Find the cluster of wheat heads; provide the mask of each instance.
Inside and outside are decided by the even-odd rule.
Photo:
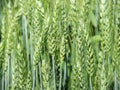
[[[0,90],[120,90],[120,54],[120,0],[1,0],[0,3]]]

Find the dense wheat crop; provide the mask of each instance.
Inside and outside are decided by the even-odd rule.
[[[0,90],[120,90],[120,0],[0,0]]]

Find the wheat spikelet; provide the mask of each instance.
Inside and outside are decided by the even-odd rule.
[[[51,32],[48,38],[48,41],[49,45],[48,43],[49,47],[48,45],[49,49],[49,53],[53,55],[56,53],[54,53],[55,51],[55,39],[52,35],[52,34]],[[51,26],[48,28],[51,29]]]
[[[2,42],[0,44],[0,78],[2,75],[2,71],[4,60],[4,48]]]
[[[60,51],[60,62],[62,63],[65,57],[65,46],[64,42],[65,44],[64,37],[63,35],[61,42]]]
[[[100,26],[101,32],[102,40],[101,44],[102,42],[102,50],[105,52],[109,52],[111,48],[111,34],[110,23],[109,25],[111,17],[110,20],[108,16],[107,18],[109,10],[109,2],[106,0],[101,0],[100,3]]]
[[[120,73],[119,72],[120,68],[119,64],[120,64],[120,12],[120,0],[1,0],[0,5],[3,4],[4,8],[0,8],[3,12],[0,12],[0,64],[0,90],[107,90],[112,89],[119,90]],[[1,23],[2,18],[2,25]]]
[[[21,53],[22,49],[20,44],[19,43],[17,47],[16,58],[14,62],[14,68],[15,66],[13,73],[13,89],[19,90],[20,89],[25,90],[25,76],[26,78],[25,74],[26,70],[26,66],[25,61],[23,57],[23,54]]]
[[[70,24],[72,28],[71,34],[72,40],[72,42],[74,42],[76,37],[77,30],[78,18],[78,14],[77,13],[78,9],[77,4],[77,0],[70,0],[70,9],[69,14],[70,12],[69,18],[71,23]]]
[[[59,71],[56,71],[59,67],[58,63],[59,65],[59,61],[56,57],[55,59],[55,52],[59,47],[58,48],[57,44],[59,41],[58,42],[59,38],[58,40],[59,36],[58,38],[59,33],[58,32],[59,28],[58,24],[58,20],[59,16],[58,18],[59,13],[58,15],[59,9],[59,0],[56,0],[55,5],[54,3],[54,8],[53,11],[54,9],[53,14],[52,22],[53,20],[52,29],[54,30],[51,31],[51,35],[50,35],[52,38],[51,37],[52,41],[51,42],[53,43],[49,44],[51,46],[48,48],[51,48],[50,53],[52,56],[52,62],[53,68],[54,82],[54,90],[56,90],[58,87],[59,82],[58,81],[59,75],[58,77],[55,75],[59,73]]]
[[[32,4],[34,4],[34,0],[28,0],[30,1],[26,0],[17,0],[16,3],[19,8],[18,12],[19,12],[20,15],[25,15],[25,16],[29,14],[29,10],[30,10]]]
[[[49,47],[48,45],[49,51],[50,55],[51,53],[52,59],[53,72],[54,80],[54,90],[56,90],[56,89],[58,86],[58,79],[56,82],[56,78],[59,78],[57,77],[56,77],[56,73],[59,73],[55,71],[57,70],[59,66],[58,67],[59,62],[60,61],[56,58],[55,57],[55,51],[58,50],[59,46],[57,45],[59,41],[58,37],[59,39],[58,35],[60,34],[58,32],[59,28],[58,24],[59,26],[58,21],[59,18],[58,17],[59,13],[58,15],[59,9],[59,0],[57,0],[54,5],[53,11],[54,9],[53,14],[53,18],[51,18],[52,21],[52,25],[49,26],[49,30],[48,43]],[[55,60],[53,59],[57,59]]]
[[[79,90],[86,90],[84,79],[83,71],[82,70],[81,66],[77,64],[77,66],[73,66],[73,71],[72,69],[73,72],[72,74],[73,78],[72,76],[72,81],[71,84],[72,82],[71,89],[74,90],[78,90],[79,87]]]
[[[48,40],[47,39],[49,52],[52,56],[52,64],[53,68],[52,66],[53,70],[53,74],[52,72],[53,75],[54,85],[54,90],[56,90],[56,82],[55,69],[55,60],[54,62],[55,52],[56,47],[55,44],[55,37],[52,35],[54,34],[52,30],[52,26],[50,24],[49,28],[49,32],[50,32],[52,33],[49,33]]]
[[[18,84],[21,89],[24,89],[25,88],[24,84],[25,85],[24,81],[25,79],[24,80],[25,76],[26,68],[25,70],[26,66],[26,65],[23,57],[21,53],[21,46],[20,48],[18,44],[18,54],[17,52],[18,56],[19,60],[18,58],[19,61],[18,62],[17,61],[18,65],[19,70],[18,68],[19,73],[18,77],[20,78],[18,78],[19,80]]]
[[[6,18],[8,19],[5,24],[8,25],[9,25],[6,29],[5,31],[8,30],[6,34],[6,40],[5,53],[5,64],[4,71],[6,71],[8,64],[9,58],[10,60],[11,52],[13,51],[14,47],[14,42],[15,44],[14,40],[15,34],[15,29],[14,31],[15,27],[15,25],[18,23],[16,23],[18,18],[16,17],[18,17],[13,11],[13,9],[15,8],[11,7],[11,3],[8,3],[7,8],[7,12],[6,13],[7,17]]]
[[[103,61],[103,56],[102,52],[99,52],[98,59],[97,70],[95,78],[94,89],[95,90],[96,88],[100,90],[101,84],[99,83],[101,80],[101,73]]]
[[[93,48],[92,49],[91,43],[89,39],[89,35],[86,29],[85,28],[84,35],[85,40],[86,52],[86,62],[85,60],[86,64],[86,70],[89,76],[89,84],[90,90],[92,90],[92,83],[91,79],[94,73],[95,67],[94,68],[95,64],[95,60]]]
[[[73,70],[72,78],[73,76],[72,81],[72,90],[78,90],[78,88],[81,90],[86,90],[86,85],[84,81],[85,79],[85,74],[84,76],[85,72],[84,73],[85,69],[84,62],[85,64],[84,59],[85,59],[84,56],[84,47],[83,46],[84,42],[83,35],[83,31],[82,31],[84,28],[83,24],[81,23],[83,22],[80,22],[78,27],[77,40],[77,45],[76,43],[77,47],[77,56],[76,54],[77,58],[75,59],[77,59],[75,63],[77,65],[75,66],[74,64],[73,68],[72,72]]]
[[[86,68],[87,72],[90,76],[91,77],[93,75],[95,62],[94,61],[94,52],[92,47],[91,42],[89,38],[90,38],[88,30],[89,30],[89,21],[86,17],[88,16],[89,8],[89,3],[91,2],[87,1],[81,1],[81,6],[79,10],[80,12],[79,16],[80,18],[79,22],[80,26],[78,30],[81,30],[77,32],[79,33],[80,32],[84,32],[80,34],[83,34],[83,42],[85,43],[86,51],[85,49],[86,53]],[[81,46],[82,48],[82,45]]]
[[[72,70],[73,71],[72,74],[73,75],[71,88],[73,89],[71,90],[77,90],[78,84],[77,82],[78,78],[77,67],[75,65]]]
[[[94,64],[94,58],[93,49],[90,42],[88,34],[85,29],[84,35],[86,36],[84,36],[86,40],[85,41],[87,49],[86,53],[87,51],[86,60],[87,58],[86,63],[86,69],[89,75],[92,76],[94,71],[94,66],[95,62]]]
[[[19,82],[19,78],[18,75],[19,73],[15,71],[18,71],[18,65],[17,65],[13,67],[15,68],[14,69],[12,75],[13,73],[12,78],[12,85],[13,83],[12,89],[15,90],[13,89],[19,90],[19,87],[17,83]]]
[[[36,66],[39,62],[40,61],[40,54],[41,54],[42,50],[41,48],[42,48],[42,37],[44,36],[42,34],[43,34],[43,31],[42,31],[42,26],[39,25],[43,23],[40,23],[40,16],[38,16],[42,14],[42,18],[44,13],[44,9],[42,8],[42,6],[36,7],[34,14],[36,16],[34,17],[34,28],[35,30],[33,32],[34,33],[33,39],[36,41],[34,43],[36,44],[34,46],[35,46],[34,55],[33,55],[33,59],[35,59],[33,60],[33,64],[34,64],[34,70],[36,68]],[[36,2],[37,4],[38,2]],[[40,3],[39,4],[40,4]],[[40,9],[40,10],[39,9]],[[42,10],[41,10],[42,9]],[[41,12],[40,12],[41,11]]]
[[[5,63],[5,59],[4,61],[5,56],[5,52],[6,40],[6,36],[7,36],[6,32],[6,28],[5,15],[2,19],[2,24],[1,33],[1,37],[0,50],[0,61],[2,65],[0,66],[3,67],[4,67]]]
[[[86,86],[84,81],[85,79],[82,68],[82,65],[80,63],[79,65],[77,61],[77,67],[75,64],[73,67],[72,72],[72,76],[71,80],[72,78],[71,85],[71,89],[74,90],[78,90],[79,87],[79,90],[86,90]]]
[[[55,39],[55,43],[56,47],[55,45],[56,49],[57,51],[59,47],[60,46],[56,44],[59,44],[59,41],[60,37],[58,36],[60,36],[59,31],[59,16],[60,6],[59,2],[61,1],[57,0],[56,1],[54,5],[53,12],[52,25],[52,30],[53,28],[52,32],[52,36],[53,35]],[[57,62],[56,61],[56,63],[57,63]]]
[[[120,2],[120,1],[117,1],[117,9],[116,13],[117,13],[116,18],[115,22],[116,20],[115,25],[116,23],[115,28],[116,26],[115,35],[116,35],[115,38],[117,46],[116,45],[117,51],[117,55],[119,56],[120,54],[119,50],[120,52],[120,46],[119,48],[120,44],[120,27],[119,29],[120,20],[119,22],[120,16],[120,11],[119,13],[120,9],[120,6],[119,8]],[[119,58],[119,57],[118,57],[118,58]]]
[[[68,28],[68,24],[67,19],[68,21],[67,12],[66,5],[67,7],[66,2],[67,1],[63,1],[61,7],[61,25],[62,33],[64,34],[65,44],[65,52],[68,53],[70,52],[69,43],[68,45],[69,41],[68,40],[69,35],[68,31],[69,33]]]
[[[46,55],[44,56],[46,56],[44,60],[44,57],[42,60],[42,64],[41,68],[42,72],[43,84],[44,89],[46,90],[50,90],[50,77],[51,69],[50,62]]]
[[[49,26],[48,36],[49,34],[48,39],[48,43],[49,47],[48,45],[49,49],[49,53],[52,55],[55,55],[55,49],[56,49],[59,47],[55,45],[58,43],[58,37],[57,37],[59,33],[58,32],[59,29],[58,24],[58,20],[59,16],[58,18],[59,13],[58,15],[59,9],[59,0],[56,0],[55,4],[54,5],[53,14],[53,18],[49,19],[53,21],[51,23],[53,24]]]
[[[86,89],[85,86],[86,86],[84,81],[85,79],[85,74],[84,76],[85,72],[85,58],[84,53],[84,49],[83,45],[84,47],[84,42],[82,30],[82,26],[79,26],[78,31],[79,29],[78,33],[77,44],[77,48],[78,52],[77,50],[78,54],[78,60],[80,60],[76,62],[81,64],[79,65],[78,65],[80,69],[79,70],[78,68],[79,72],[80,77],[79,75],[80,83],[79,81],[80,86],[79,84],[80,87],[78,87],[82,89],[80,90],[85,90]]]
[[[61,90],[62,80],[62,66],[64,65],[62,65],[65,59],[65,40],[63,35],[62,38],[60,48],[60,58],[59,56],[60,61],[59,62],[58,67],[60,67],[59,73],[59,77],[58,77],[60,81],[59,82],[59,90]],[[64,83],[63,82],[63,84],[64,84]]]
[[[114,84],[115,89],[119,88],[117,86],[117,84],[120,79],[119,69],[120,67],[119,65],[120,61],[119,63],[120,55],[120,26],[119,28],[120,22],[120,11],[119,13],[120,9],[120,6],[119,8],[120,2],[120,1],[116,1],[115,4],[116,5],[115,8],[115,26],[114,24],[115,28],[115,31],[114,29],[115,33],[115,36],[114,41],[115,45],[114,46],[113,59],[114,73],[115,73],[114,76],[114,82],[115,86]]]

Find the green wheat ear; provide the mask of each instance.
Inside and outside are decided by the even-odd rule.
[[[26,68],[26,64],[23,56],[22,49],[21,45],[19,44],[18,43],[17,48],[16,57],[14,63],[14,68],[15,66],[13,73],[13,89],[19,90],[20,89],[25,89],[25,80],[26,74],[25,76]]]
[[[79,67],[74,66],[72,70],[73,71],[72,74],[73,77],[72,78],[71,85],[72,83],[71,88],[73,90],[77,90],[78,86],[77,79],[78,81],[78,76],[80,78],[78,75],[78,69],[77,68]]]
[[[82,65],[77,65],[79,64],[73,66],[72,80],[71,83],[72,84],[71,87],[72,90],[78,90],[79,87],[79,90],[86,90],[85,84],[84,79],[85,81],[83,72],[81,66]],[[78,83],[78,81],[79,81],[79,82]]]
[[[52,72],[54,79],[53,77],[54,83],[54,90],[56,90],[56,77],[55,73],[56,75],[55,70],[55,59],[54,61],[55,56],[56,44],[55,31],[56,33],[56,25],[52,26],[53,25],[50,25],[48,30],[50,31],[47,31],[51,33],[48,34],[48,40],[47,41],[48,45],[47,43],[48,47],[49,53],[52,57],[52,62],[53,74]],[[54,22],[56,22],[55,20]],[[55,16],[54,15],[54,17],[55,17]]]
[[[2,74],[2,70],[1,69],[3,68],[4,58],[4,48],[2,43],[0,43],[0,78]]]
[[[89,75],[92,76],[94,72],[94,64],[95,66],[94,60],[94,56],[93,49],[90,42],[88,34],[89,33],[85,31],[85,33],[84,33],[86,41],[85,41],[87,49],[86,52],[86,60],[87,58],[86,63],[86,69]]]
[[[84,81],[85,79],[85,74],[84,76],[85,72],[85,60],[84,51],[85,53],[84,45],[84,41],[83,36],[84,38],[83,34],[84,36],[83,31],[83,27],[81,24],[78,28],[78,32],[77,43],[77,48],[78,56],[77,54],[78,59],[77,57],[78,61],[76,62],[79,63],[78,65],[80,69],[78,69],[79,73],[79,77],[80,81],[79,84],[79,88],[81,88],[81,90],[86,90],[86,85]]]
[[[60,62],[62,63],[65,57],[65,43],[64,36],[63,36],[61,41],[60,50]]]
[[[110,8],[109,3],[107,0],[100,0],[100,27],[102,39],[101,45],[102,43],[102,50],[106,53],[110,52],[111,46],[111,34],[110,23],[110,19],[112,18],[109,18],[108,13],[110,9],[109,6]]]
[[[42,78],[43,82],[43,86],[45,90],[50,90],[51,86],[50,87],[51,81],[50,83],[51,77],[50,79],[51,75],[50,77],[51,70],[50,61],[46,55],[44,55],[46,56],[42,58],[42,64],[41,68],[42,72],[42,76],[43,80]]]
[[[89,16],[89,12],[91,12],[90,5],[91,1],[87,0],[88,1],[83,2],[83,7],[84,7],[83,11],[83,15],[84,15],[86,16],[82,18],[85,18],[83,19],[84,25],[84,36],[86,51],[85,49],[86,57],[85,55],[86,61],[86,70],[88,75],[89,81],[88,79],[89,85],[88,83],[88,88],[91,90],[93,89],[93,83],[92,79],[93,81],[92,77],[93,79],[92,75],[93,76],[95,72],[95,57],[94,50],[92,46],[92,44],[90,40],[90,32],[91,28],[90,25],[90,21],[87,17]]]
[[[117,87],[117,78],[119,82],[120,78],[119,69],[120,71],[119,67],[120,68],[119,64],[120,64],[119,58],[120,60],[120,25],[119,27],[120,23],[120,9],[119,4],[120,6],[120,1],[116,1],[115,4],[116,4],[115,9],[116,9],[115,12],[115,35],[114,42],[115,40],[114,45],[115,43],[114,47],[113,58],[113,63],[115,75],[114,73],[115,80],[114,83],[115,81],[115,85],[114,85],[116,89]]]
[[[69,36],[68,24],[67,20],[68,20],[67,14],[68,16],[68,12],[66,6],[67,8],[66,1],[63,1],[61,7],[61,15],[60,13],[61,16],[61,20],[60,18],[61,22],[61,29],[62,29],[61,33],[64,34],[65,50],[65,51],[67,54],[70,53],[70,49],[68,44],[69,42],[68,38]]]
[[[5,19],[6,17],[7,19],[4,23],[4,24],[6,27],[3,26],[3,29],[6,31],[2,32],[7,34],[5,36],[6,38],[4,43],[6,44],[5,47],[5,68],[4,66],[5,71],[6,71],[8,64],[9,59],[10,61],[11,52],[13,51],[15,43],[14,38],[15,40],[15,34],[16,30],[15,32],[15,27],[17,23],[18,18],[17,13],[16,15],[14,11],[13,13],[14,8],[11,6],[11,3],[8,3],[6,7],[5,15]],[[9,26],[6,26],[7,25]]]
[[[42,62],[41,66],[42,76],[43,88],[46,90],[50,90],[52,87],[52,89],[54,88],[50,85],[53,83],[50,82],[52,77],[52,69],[51,71],[52,67],[51,69],[51,63],[49,57],[49,51],[48,53],[44,53],[44,54],[45,55],[41,56]],[[44,32],[43,30],[43,41],[44,45],[47,44],[46,41],[47,43],[46,39],[50,36],[45,35],[48,34],[49,31],[48,31],[50,24],[49,26],[50,19],[48,15],[48,13],[46,13],[44,17],[43,28]]]
[[[40,57],[42,56],[40,56],[42,53],[41,54],[42,50],[42,44],[43,32],[42,28],[43,30],[42,26],[43,27],[42,25],[40,28],[40,24],[44,25],[43,24],[43,23],[40,22],[40,16],[41,16],[43,21],[44,17],[44,9],[39,1],[39,3],[36,2],[35,5],[36,6],[38,7],[35,7],[34,16],[35,14],[33,24],[34,25],[33,28],[33,35],[34,45],[35,49],[34,47],[34,52],[33,59],[34,69],[36,69],[36,65],[40,62]],[[39,4],[41,5],[38,5]]]
[[[119,90],[120,84],[119,85],[120,77],[120,65],[119,67],[120,61],[119,62],[120,56],[120,0],[0,0],[0,5],[5,6],[2,8],[0,7],[1,12],[0,13],[0,75],[0,90],[109,90],[114,88],[114,90]]]
[[[1,37],[0,50],[0,61],[2,65],[3,68],[5,64],[5,59],[4,61],[5,56],[5,52],[6,40],[6,35],[7,37],[6,30],[6,26],[5,17],[6,19],[5,14],[2,19],[2,24],[1,33]]]
[[[69,18],[70,22],[69,22],[72,28],[71,34],[72,40],[72,42],[75,42],[76,35],[77,31],[78,17],[78,12],[77,14],[78,9],[77,4],[77,0],[70,0],[70,8],[69,15],[70,13]]]

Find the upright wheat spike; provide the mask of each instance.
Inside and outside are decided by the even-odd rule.
[[[115,16],[114,14],[115,18],[115,22],[114,29],[115,27],[114,34],[115,34],[114,37],[114,46],[113,59],[114,73],[114,89],[117,90],[118,90],[118,85],[117,87],[118,84],[117,83],[120,79],[119,68],[120,68],[119,64],[120,64],[119,58],[120,60],[120,26],[119,28],[120,22],[120,9],[119,4],[120,6],[120,1],[115,0],[117,1],[113,2],[115,3],[115,7],[114,5],[115,11]]]
[[[85,2],[83,1],[81,1],[81,5],[80,3],[78,18],[79,16],[79,22],[77,32],[77,40],[78,46],[77,44],[78,50],[78,51],[80,58],[80,62],[82,62],[82,68],[85,68],[85,58],[84,53],[85,49],[84,51],[85,39],[87,38],[84,38],[84,32],[86,28],[85,25],[84,17],[85,15]]]
[[[59,56],[60,61],[59,66],[60,64],[60,80],[59,83],[60,81],[59,86],[59,90],[61,90],[62,80],[62,65],[64,61],[65,55],[65,40],[63,35],[61,39],[60,52],[60,58]]]
[[[103,61],[104,57],[103,59],[103,53],[100,51],[98,55],[98,63],[97,70],[95,78],[95,83],[94,90],[96,89],[96,88],[100,90],[101,86],[101,84],[99,83],[101,80],[101,74]]]
[[[59,29],[58,24],[59,26],[58,22],[59,23],[58,21],[59,17],[58,18],[59,13],[58,15],[59,9],[59,0],[56,0],[55,5],[54,3],[54,7],[53,11],[54,9],[53,13],[52,24],[49,28],[49,33],[48,42],[49,52],[52,56],[52,62],[53,68],[54,82],[54,90],[56,90],[56,85],[58,81],[56,83],[56,75],[55,71],[57,67],[58,69],[59,60],[54,60],[55,58],[54,59],[55,55],[55,51],[59,48],[59,46],[55,44],[58,44],[59,40],[58,37],[59,39],[58,35],[59,35],[58,31]],[[55,69],[55,64],[57,66]]]
[[[89,16],[90,8],[90,1],[83,1],[83,5],[84,9],[83,12],[84,14],[82,15],[85,15],[84,20],[85,29],[84,32],[85,43],[86,49],[86,70],[89,76],[89,86],[90,90],[94,89],[92,87],[92,77],[94,73],[94,71],[95,67],[94,69],[95,63],[94,50],[93,50],[91,42],[89,38],[90,38],[89,34],[90,28],[90,23],[89,19],[86,18]]]
[[[76,31],[78,22],[77,18],[78,20],[77,16],[78,18],[77,10],[78,12],[77,4],[77,0],[70,0],[70,14],[69,18],[71,23],[70,25],[72,26],[72,32],[71,37],[72,35],[72,43],[74,41],[76,36],[77,30]]]
[[[71,90],[77,90],[78,86],[79,86],[78,83],[78,76],[79,78],[78,72],[79,72],[77,68],[79,67],[75,66],[77,65],[73,66],[72,71],[73,69],[72,76],[73,76],[72,79],[71,84],[72,82],[71,86]]]
[[[85,80],[84,69],[84,64],[83,66],[84,62],[83,63],[84,59],[84,54],[83,56],[84,52],[83,54],[84,50],[83,45],[82,34],[80,26],[79,29],[78,33],[79,32],[77,39],[77,59],[76,57],[77,60],[74,66],[73,67],[73,72],[72,77],[73,75],[72,82],[72,90],[78,90],[79,87],[79,90],[86,90],[86,89],[85,85],[86,87],[84,80]]]
[[[5,62],[4,57],[5,59],[5,53],[6,39],[7,36],[6,31],[7,31],[6,28],[6,24],[5,20],[6,16],[5,18],[6,15],[4,15],[4,17],[2,19],[2,24],[1,33],[1,37],[0,50],[0,56],[1,68],[4,68]]]
[[[78,32],[77,37],[78,35],[77,40],[77,53],[78,51],[77,55],[78,53],[77,57],[79,58],[76,58],[80,61],[75,62],[80,64],[78,65],[80,69],[79,68],[80,73],[79,71],[80,78],[79,76],[80,82],[79,83],[80,87],[78,87],[82,89],[80,90],[85,90],[86,89],[85,86],[86,86],[84,81],[85,79],[85,74],[84,76],[85,72],[85,64],[84,59],[85,61],[84,50],[84,46],[83,48],[84,44],[83,34],[84,35],[82,32],[83,32],[82,29],[83,31],[83,26],[81,25],[79,25],[78,30]],[[78,23],[80,24],[82,23]]]
[[[65,57],[65,40],[63,35],[61,39],[60,52],[60,63],[62,63]]]
[[[68,20],[67,14],[68,14],[67,10],[66,6],[67,8],[66,1],[62,1],[61,10],[61,24],[62,34],[64,34],[65,46],[65,52],[68,53],[70,52],[70,49],[68,43],[68,35],[69,37],[68,30],[68,24],[67,20]]]
[[[42,58],[42,64],[41,68],[42,72],[43,84],[43,88],[46,90],[50,90],[50,86],[51,88],[50,83],[49,79],[50,81],[50,76],[49,76],[51,72],[50,62],[48,58],[46,57],[48,56]]]
[[[110,51],[111,47],[111,32],[110,25],[110,21],[109,17],[106,16],[108,16],[109,8],[109,1],[105,0],[100,0],[100,27],[102,39],[102,43],[101,41],[102,45],[103,46],[101,46],[103,51],[106,53],[108,53]]]
[[[56,82],[55,69],[55,59],[54,61],[55,53],[55,47],[56,49],[55,44],[55,37],[53,36],[53,32],[50,30],[52,29],[51,26],[49,26],[49,30],[52,32],[49,34],[48,41],[49,52],[52,56],[52,65],[53,71],[53,75],[54,79],[53,77],[54,85],[54,90],[56,90]]]
[[[2,71],[4,60],[4,48],[2,42],[0,42],[0,78],[2,75]]]
[[[87,73],[88,73],[90,77],[89,76],[90,81],[90,85],[91,89],[92,90],[91,82],[91,78],[94,72],[94,67],[95,63],[94,60],[94,56],[93,49],[90,42],[89,37],[87,30],[85,30],[84,34],[86,49],[87,47],[86,54],[86,67]]]
[[[36,65],[39,63],[40,60],[40,56],[42,51],[41,47],[42,48],[42,34],[43,34],[42,26],[40,26],[40,24],[42,25],[42,23],[40,23],[40,16],[42,14],[42,17],[43,17],[44,10],[43,7],[41,5],[40,6],[38,4],[41,4],[40,2],[39,3],[36,1],[36,5],[35,6],[37,5],[38,7],[35,7],[35,12],[34,13],[35,13],[34,15],[36,16],[34,17],[34,28],[33,29],[35,30],[33,32],[34,33],[33,39],[36,41],[34,42],[35,43],[34,46],[35,46],[34,55],[33,55],[33,58],[34,60],[33,60],[33,64],[34,64],[34,70],[36,68]],[[38,4],[37,3],[38,3]],[[40,10],[39,10],[40,9]]]
[[[68,15],[68,11],[66,10],[69,10],[65,7],[67,7],[67,1],[63,0],[61,4],[61,11],[60,9],[61,13],[60,16],[61,14],[61,20],[60,18],[61,26],[60,24],[61,28],[61,39],[65,38],[64,39],[64,41],[63,41],[65,45],[63,45],[63,48],[66,50],[62,52],[64,52],[64,55],[66,55],[66,59],[63,61],[65,62],[64,67],[64,73],[63,77],[64,75],[63,79],[63,83],[62,83],[65,88],[65,84],[67,76],[67,70],[68,56],[70,52],[69,42],[68,37],[69,39],[69,31],[68,26],[69,22],[66,21],[69,20],[67,16]],[[62,72],[62,69],[63,65],[61,63],[60,68],[60,76],[61,74],[60,78],[62,78],[62,74],[61,76]],[[60,86],[59,89],[60,90]],[[65,56],[64,57],[65,59]]]
[[[48,59],[49,55],[48,53],[44,53],[44,55],[42,57],[41,72],[42,72],[43,88],[46,90],[50,90],[51,88],[51,86],[49,86],[53,83],[50,82],[51,78],[51,68],[50,63],[51,65],[50,61],[49,57]],[[44,34],[43,39],[43,44],[45,44],[43,45],[47,44],[45,40],[46,40],[48,36],[46,35],[48,32],[50,24],[49,26],[49,24],[50,20],[48,19],[50,19],[48,15],[48,13],[46,13],[44,17],[43,28],[44,32],[43,30],[43,36]],[[46,45],[46,46],[47,46],[48,45]]]
[[[13,15],[14,17],[14,13],[12,11],[13,7],[12,9],[10,2],[7,7],[7,12],[5,13],[9,16],[5,17],[8,18],[8,21],[5,23],[10,25],[8,26],[10,27],[6,28],[8,30],[6,38],[6,43],[5,56],[5,69],[7,69],[9,58],[10,60],[10,56],[12,49],[13,51],[14,45],[14,26],[16,23],[15,17],[14,19],[12,16]],[[11,24],[11,22],[12,22],[12,23]]]
[[[119,13],[120,9],[120,6],[119,8],[120,2],[120,1],[115,2],[117,3],[116,8],[117,8],[115,18],[116,16],[115,21],[115,28],[116,26],[115,30],[116,28],[115,33],[115,41],[116,47],[115,45],[116,52],[117,50],[116,56],[119,60],[120,56],[120,26],[119,28],[120,23],[119,18],[120,20],[120,11]]]
[[[24,63],[26,63],[23,56],[22,49],[20,44],[18,44],[17,48],[16,57],[14,63],[14,68],[15,66],[13,73],[13,89],[19,90],[20,89],[25,90],[25,80],[26,74],[25,76],[26,68],[26,64]]]
[[[50,47],[48,47],[52,49],[50,49],[50,53],[52,56],[52,60],[53,68],[54,82],[54,90],[56,90],[56,87],[57,89],[59,84],[57,79],[56,78],[57,71],[55,74],[55,70],[57,70],[59,66],[58,67],[59,63],[59,61],[56,57],[56,60],[54,60],[55,58],[55,54],[56,56],[55,51],[58,50],[59,46],[57,45],[59,41],[59,36],[58,38],[59,34],[58,32],[59,28],[58,24],[59,25],[58,23],[60,22],[58,21],[59,19],[59,15],[58,17],[59,13],[59,0],[56,0],[55,4],[54,5],[54,10],[53,8],[54,12],[53,10],[53,16],[52,21],[53,21],[51,33],[50,37],[52,41],[49,43]],[[55,67],[56,65],[56,69]]]
[[[25,15],[25,16],[29,14],[29,10],[31,7],[31,2],[33,5],[34,1],[34,0],[25,1],[23,0],[17,0],[16,2],[19,8],[19,11],[21,15]]]

